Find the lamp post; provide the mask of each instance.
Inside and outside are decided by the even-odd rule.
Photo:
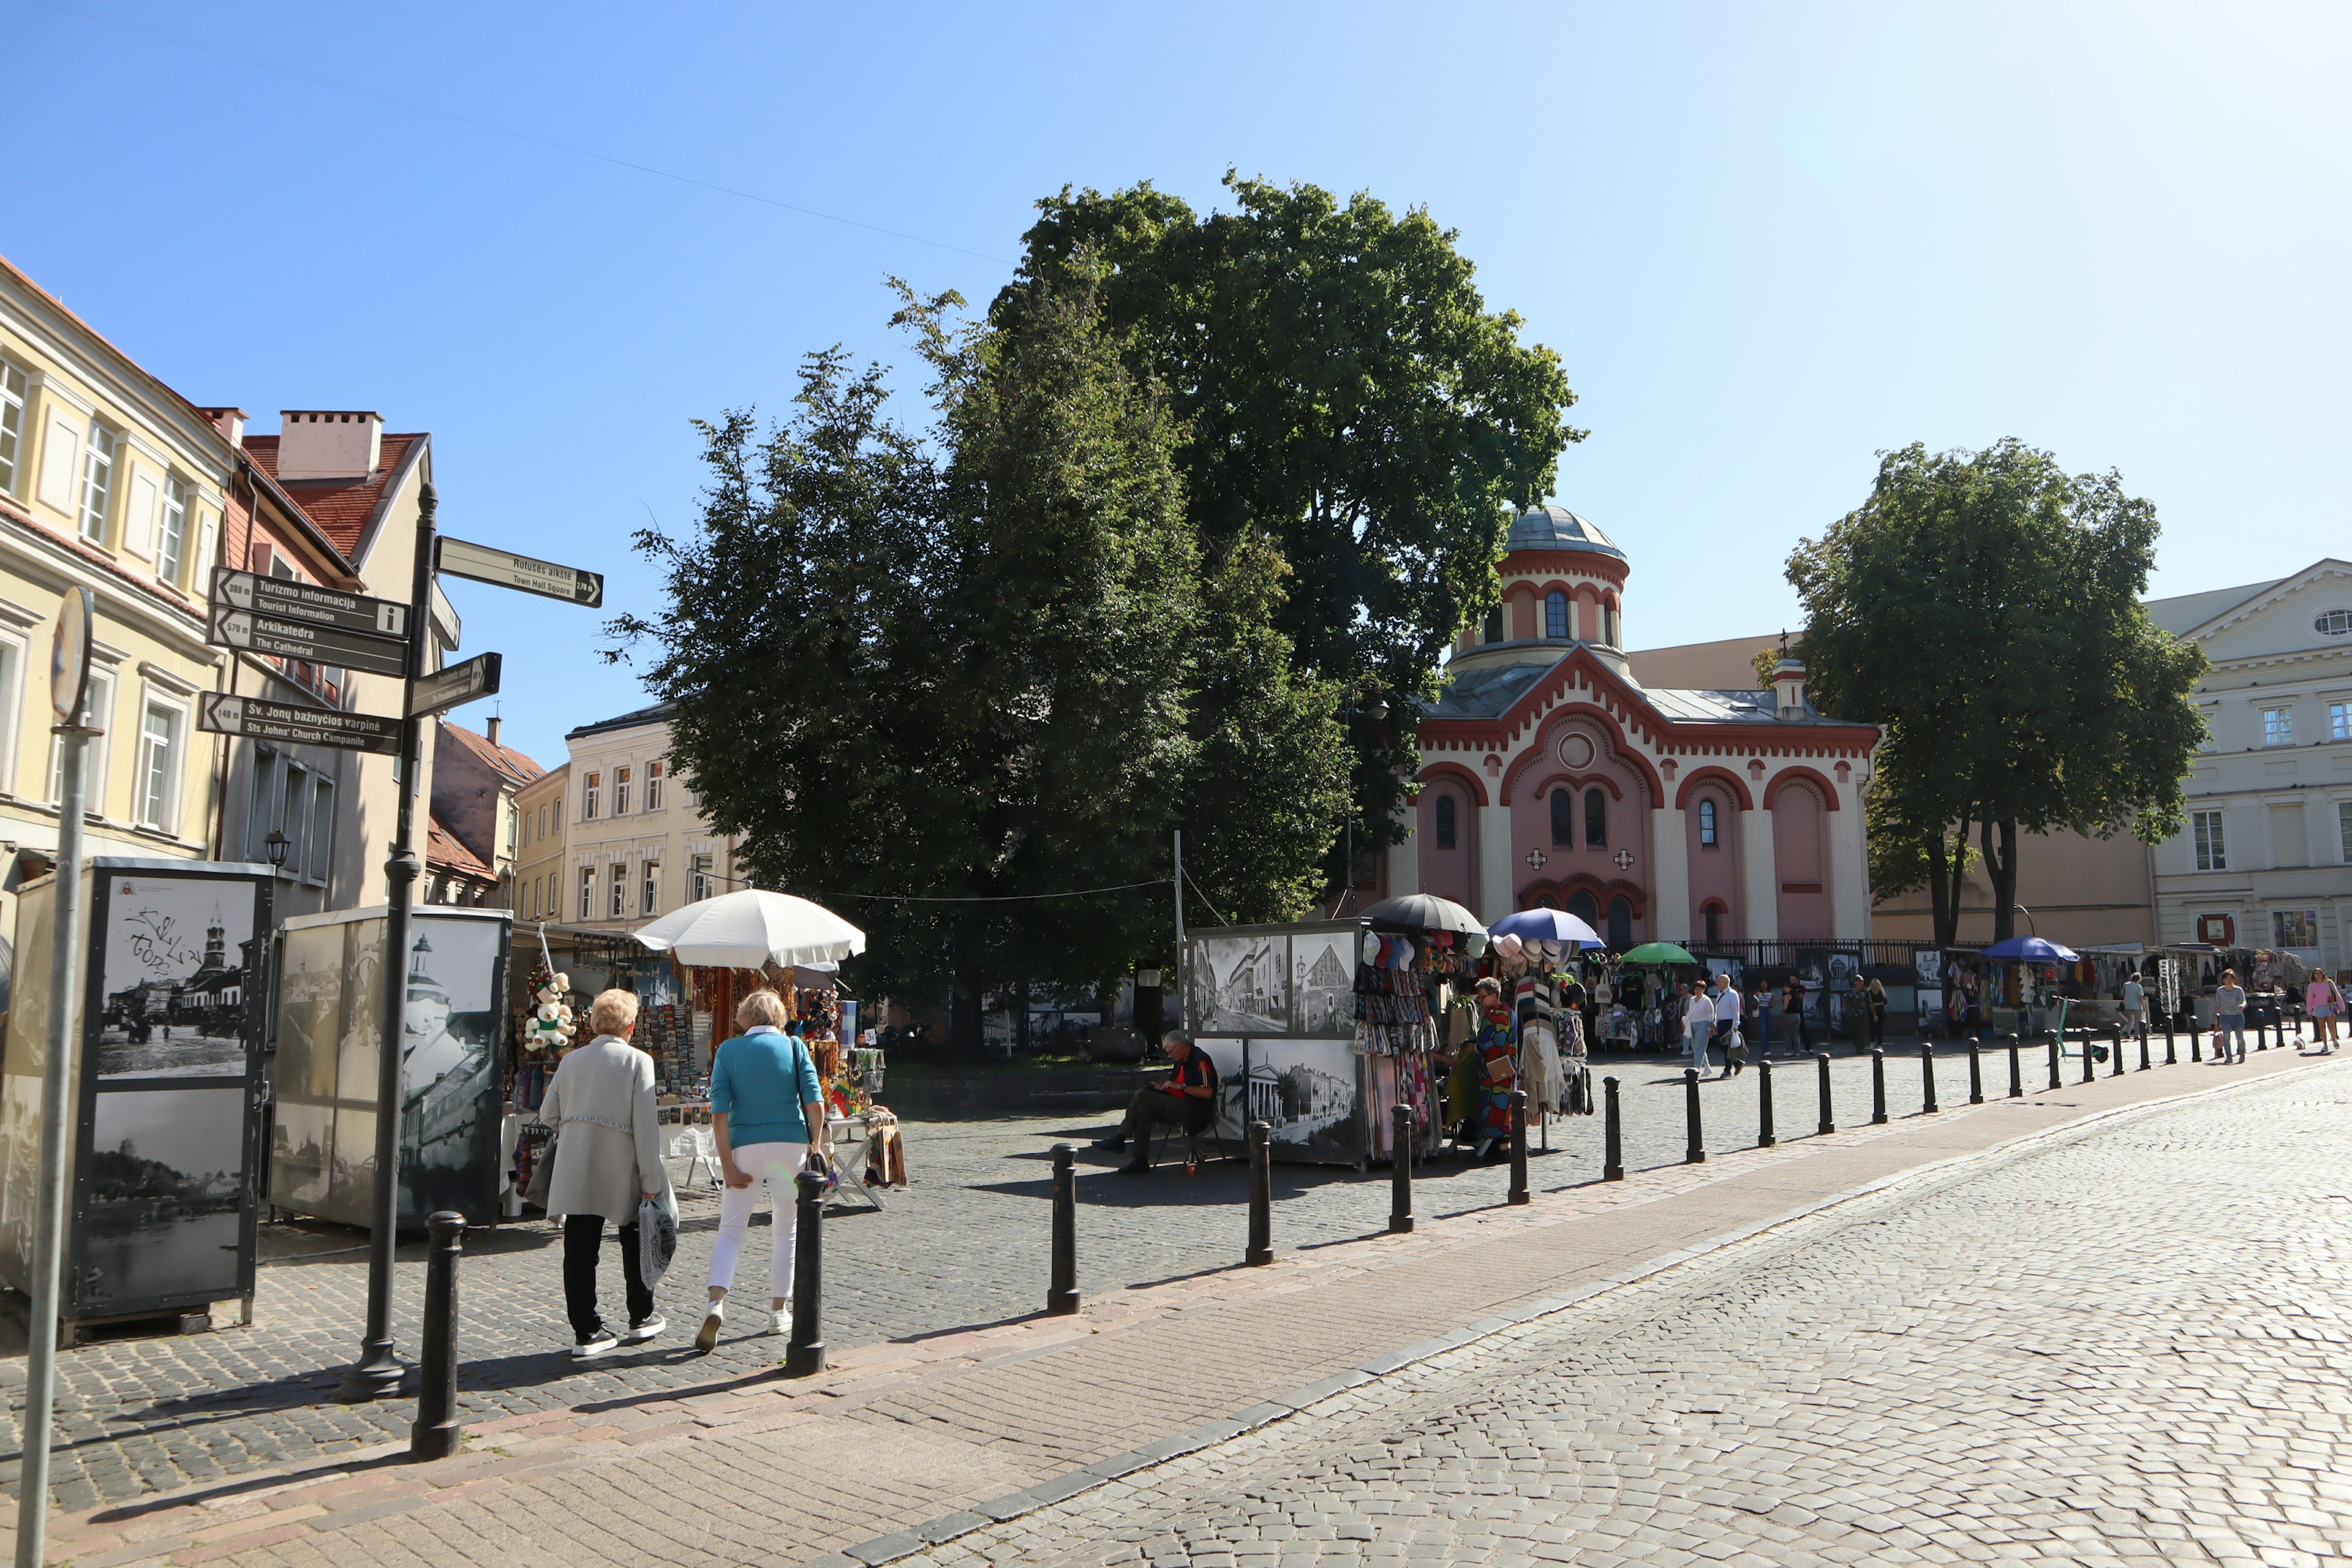
[[[268,861],[274,871],[283,871],[291,842],[281,829],[273,828],[264,841]]]

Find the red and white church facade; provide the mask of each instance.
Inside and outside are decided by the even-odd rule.
[[[1802,664],[1783,658],[1769,690],[1644,689],[1622,651],[1627,557],[1599,529],[1565,508],[1538,506],[1516,515],[1502,565],[1502,607],[1452,650],[1440,699],[1423,710],[1418,728],[1420,788],[1406,840],[1390,851],[1386,890],[1433,892],[1465,904],[1490,923],[1517,910],[1550,905],[1580,914],[1619,950],[1643,941],[1716,942],[1867,938],[1870,915],[1863,804],[1880,733],[1874,725],[1823,718],[1807,702]]]

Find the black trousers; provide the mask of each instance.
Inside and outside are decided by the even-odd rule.
[[[604,1216],[593,1215],[568,1215],[564,1220],[562,1274],[567,1313],[578,1343],[593,1338],[604,1326],[597,1304],[597,1268],[605,1220]],[[618,1226],[626,1303],[632,1326],[654,1316],[654,1296],[643,1279],[640,1259],[639,1226],[634,1221]]]
[[[1194,1101],[1189,1097],[1176,1097],[1151,1087],[1137,1090],[1122,1121],[1121,1133],[1129,1142],[1134,1160],[1149,1160],[1150,1135],[1156,1127],[1181,1128],[1186,1124],[1190,1107]]]

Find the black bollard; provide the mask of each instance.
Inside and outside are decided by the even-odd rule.
[[[2192,1016],[2187,1032],[2190,1042],[2190,1060],[2192,1065],[2203,1062],[2200,1034]]]
[[[1270,1144],[1271,1125],[1264,1121],[1254,1121],[1248,1126],[1248,1150],[1251,1165],[1251,1180],[1245,1264],[1252,1267],[1268,1265],[1273,1261],[1270,1216],[1271,1202]]]
[[[2258,1052],[2269,1049],[2264,1031],[2265,1016],[2269,1009],[2257,1006],[2250,1008],[2255,1041],[2255,1048]]]
[[[2139,1060],[2138,1070],[2143,1071],[2151,1070],[2152,1065],[2150,1057],[2148,1033],[2144,1024],[2137,1028]]]
[[[1524,1090],[1513,1090],[1511,1103],[1510,1187],[1506,1201],[1512,1205],[1523,1205],[1531,1202],[1528,1181],[1527,1095]]]
[[[1602,1175],[1603,1181],[1621,1181],[1626,1176],[1622,1161],[1621,1109],[1619,1080],[1613,1076],[1604,1078],[1604,1163]]]
[[[1871,1051],[1873,1085],[1873,1125],[1885,1124],[1888,1121],[1885,1071],[1885,1058],[1883,1049],[1873,1047]]]
[[[1412,1158],[1413,1114],[1412,1107],[1401,1103],[1392,1109],[1392,1183],[1391,1211],[1387,1227],[1391,1234],[1411,1233],[1414,1228],[1412,1200]]]
[[[825,1179],[819,1172],[805,1169],[797,1175],[797,1205],[792,1322],[782,1364],[783,1376],[810,1377],[827,1369],[826,1349],[821,1338],[823,1201]]]
[[[1969,1101],[1970,1105],[1979,1105],[1985,1102],[1982,1086],[1982,1080],[1979,1042],[1972,1036],[1969,1043]]]
[[[1686,1142],[1685,1163],[1705,1163],[1707,1157],[1704,1145],[1698,1075],[1696,1068],[1685,1068],[1684,1073],[1685,1086]]]
[[[2058,1090],[2062,1086],[2062,1048],[2059,1034],[2054,1031],[2045,1031],[2048,1060],[2049,1090]]]
[[[1922,1044],[1923,1096],[1922,1114],[1939,1113],[1932,1043],[1923,1037]]]
[[[2021,1037],[2013,1030],[2007,1037],[2006,1046],[2009,1072],[2008,1098],[2021,1098],[2024,1093],[2021,1076]]]
[[[1768,1059],[1758,1062],[1759,1131],[1758,1147],[1769,1148],[1777,1146],[1774,1099],[1771,1076],[1771,1064]]]
[[[428,1217],[429,1244],[422,1332],[419,1394],[411,1442],[411,1457],[418,1461],[446,1458],[457,1452],[464,1427],[457,1419],[457,1267],[467,1224],[462,1215],[442,1210]]]
[[[2094,1082],[2096,1075],[2095,1044],[2090,1031],[2086,1028],[2083,1033],[2081,1041],[2082,1047],[2083,1074],[2081,1082],[2086,1085]]]
[[[1050,1280],[1045,1311],[1050,1315],[1070,1315],[1080,1311],[1081,1300],[1076,1286],[1076,1146],[1066,1143],[1054,1145]]]
[[[2124,1037],[2120,1023],[2111,1026],[2111,1041],[2112,1061],[2111,1077],[2120,1077],[2125,1073]]]
[[[1816,1053],[1819,1107],[1817,1135],[1833,1134],[1837,1130],[1833,1118],[1831,1059],[1826,1050]]]
[[[2175,1035],[2175,1019],[2168,1011],[2164,1017],[2163,1028],[2166,1049],[2166,1065],[2178,1065],[2177,1049]]]

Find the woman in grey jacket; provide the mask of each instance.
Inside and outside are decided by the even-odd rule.
[[[652,1058],[628,1044],[639,1006],[635,994],[613,988],[597,994],[590,1012],[594,1038],[565,1056],[547,1090],[539,1114],[558,1131],[545,1213],[564,1217],[563,1280],[567,1309],[579,1358],[600,1355],[620,1343],[642,1343],[667,1329],[641,1273],[637,1216],[640,1198],[664,1200],[669,1188],[667,1172],[660,1159]],[[617,1221],[630,1328],[618,1338],[605,1326],[597,1305],[596,1271],[605,1220]]]

